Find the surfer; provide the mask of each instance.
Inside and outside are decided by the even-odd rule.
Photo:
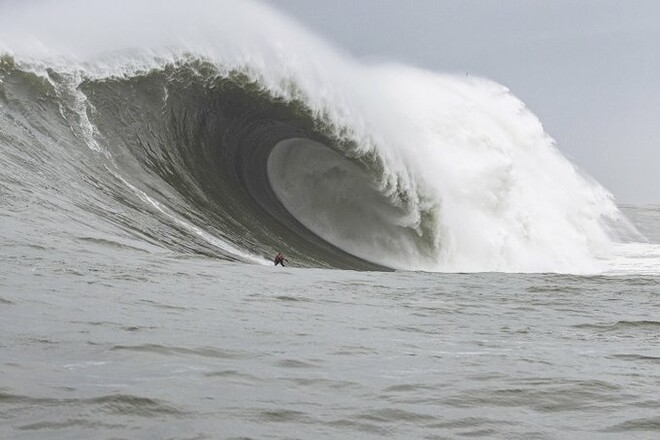
[[[275,256],[274,263],[276,267],[279,263],[280,264],[284,267],[284,262],[285,260],[288,264],[288,259],[286,259],[284,255],[280,252]]]

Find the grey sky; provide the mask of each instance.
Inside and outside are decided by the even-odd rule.
[[[507,86],[539,117],[548,133],[556,139],[560,150],[614,193],[620,203],[660,203],[660,20],[660,0],[343,0],[321,1],[299,0],[262,0],[293,17],[327,40],[360,58],[394,60],[437,71],[475,74],[495,80]]]

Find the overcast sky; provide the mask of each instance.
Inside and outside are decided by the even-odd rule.
[[[357,57],[369,60],[393,60],[436,71],[474,74],[492,79],[509,87],[540,119],[548,133],[557,140],[558,148],[575,163],[612,191],[620,203],[660,203],[660,0],[335,0],[321,1],[299,0],[262,0],[293,17],[330,42]]]

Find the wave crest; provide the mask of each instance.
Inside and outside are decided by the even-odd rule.
[[[184,6],[167,1],[145,30],[139,26],[148,10],[125,1],[103,6],[105,16],[85,2],[57,2],[56,13],[64,19],[42,29],[33,26],[53,12],[54,3],[27,7],[2,32],[2,93],[8,112],[31,116],[23,123],[46,133],[40,145],[57,160],[47,165],[79,177],[85,198],[73,204],[150,242],[169,248],[236,259],[265,262],[261,256],[284,250],[302,265],[372,269],[386,267],[441,271],[512,271],[591,272],[599,269],[595,256],[611,245],[611,224],[622,219],[609,192],[574,167],[559,153],[535,116],[503,86],[482,79],[441,75],[397,65],[365,66],[341,55],[267,7],[247,2],[203,2]],[[87,14],[90,31],[85,41],[72,40],[65,28],[69,15]],[[98,24],[119,15],[126,31],[110,30]],[[13,148],[31,143],[17,136],[3,142]],[[48,146],[48,139],[64,139],[58,151]]]

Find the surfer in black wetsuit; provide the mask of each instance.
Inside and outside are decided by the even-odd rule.
[[[288,264],[288,259],[286,259],[284,255],[280,252],[275,256],[274,263],[276,267],[279,263],[280,264],[284,267],[284,262],[285,260]]]

